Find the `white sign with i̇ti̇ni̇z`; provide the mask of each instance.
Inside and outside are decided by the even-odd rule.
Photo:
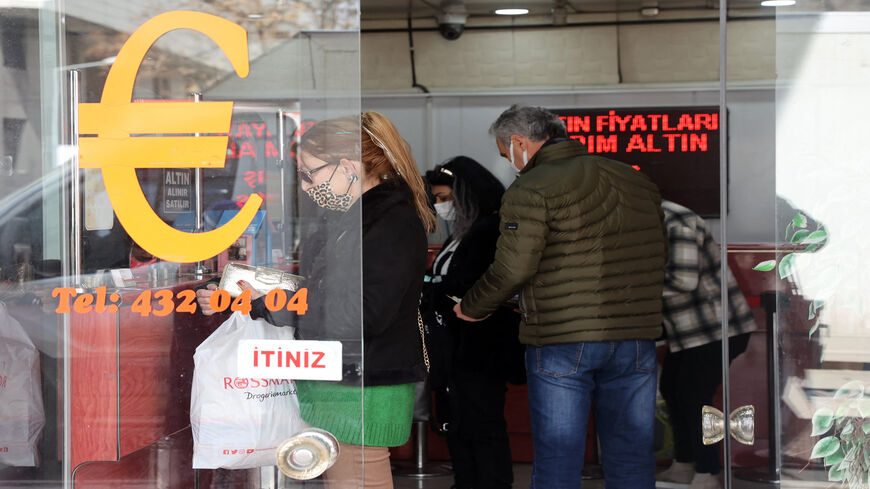
[[[238,375],[242,377],[305,380],[329,380],[338,381],[342,379],[342,344],[338,341],[269,340],[241,340],[238,345],[237,354]]]

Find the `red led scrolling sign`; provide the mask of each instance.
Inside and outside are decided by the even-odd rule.
[[[592,110],[593,114],[561,115],[565,110],[556,110],[566,125],[569,136],[585,145],[590,153],[675,152],[706,152],[710,150],[709,139],[711,133],[718,136],[719,116],[718,112],[686,112],[677,114],[672,111],[660,113],[621,111],[611,109],[605,114]]]
[[[626,163],[643,172],[659,186],[663,197],[686,206],[705,216],[719,215],[719,146],[720,124],[719,108],[715,106],[694,107],[612,108],[578,109],[574,108],[552,109],[566,125],[568,136],[583,145],[589,153],[599,154]]]

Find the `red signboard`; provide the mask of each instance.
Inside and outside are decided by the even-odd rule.
[[[704,216],[719,217],[719,137],[720,119],[718,106],[705,107],[590,109],[552,109],[566,124],[569,137],[580,142],[588,152],[602,155],[626,163],[643,172],[659,186],[663,197],[685,206]]]

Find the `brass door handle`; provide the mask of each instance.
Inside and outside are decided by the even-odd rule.
[[[277,451],[277,464],[281,471],[288,477],[299,480],[306,480],[316,478],[333,465],[339,456],[339,444],[335,437],[330,433],[324,430],[311,428],[300,432],[281,443]]]
[[[754,406],[749,405],[739,407],[732,412],[729,418],[729,427],[732,438],[745,445],[754,445],[754,417],[755,413]],[[702,438],[704,445],[709,445],[717,443],[724,438],[724,414],[717,409],[710,406],[702,406]]]

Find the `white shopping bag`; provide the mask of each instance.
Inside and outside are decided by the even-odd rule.
[[[235,313],[197,347],[194,357],[195,366],[191,400],[191,424],[194,442],[193,469],[227,468],[232,469],[252,468],[275,465],[278,445],[299,431],[309,427],[301,420],[295,383],[291,380],[283,379],[245,378],[237,375],[237,347],[240,341],[248,339],[293,340],[293,328],[273,326],[262,319],[255,320],[239,312]]]
[[[38,465],[37,444],[45,423],[45,419],[41,388],[39,353],[34,344],[27,335],[17,320],[10,316],[4,303],[0,302],[0,465],[23,466],[34,466]]]

